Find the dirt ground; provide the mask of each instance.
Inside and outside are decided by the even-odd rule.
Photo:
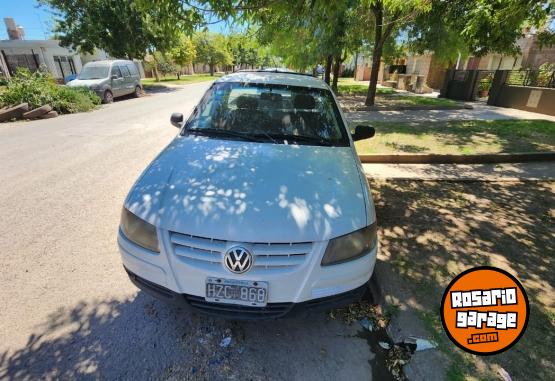
[[[514,380],[530,380],[551,379],[555,373],[555,275],[554,271],[555,223],[555,182],[511,182],[428,182],[408,181],[386,182],[371,181],[380,229],[381,259],[410,290],[415,299],[406,302],[423,321],[440,348],[451,360],[447,376],[449,380],[472,379],[499,379],[499,367],[505,369]],[[531,313],[527,331],[518,343],[507,352],[492,356],[480,357],[468,354],[455,347],[443,333],[438,312],[443,291],[451,279],[464,270],[478,265],[491,265],[507,270],[523,283],[530,301]]]

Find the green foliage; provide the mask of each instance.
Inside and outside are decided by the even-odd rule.
[[[192,33],[196,26],[202,23],[203,18],[196,9],[184,10],[178,1],[156,2],[137,0],[39,0],[39,4],[47,6],[54,11],[55,20],[56,24],[54,30],[56,37],[60,39],[62,45],[77,48],[81,51],[92,53],[96,47],[106,51],[113,57],[142,58],[147,50],[167,51],[178,41],[180,33]]]
[[[95,48],[103,49],[115,57],[142,57],[149,44],[149,35],[142,14],[138,11],[134,1],[90,0],[40,0],[40,4],[45,5],[54,10],[55,22],[54,32],[64,46],[70,46],[92,54]]]
[[[32,73],[27,69],[18,69],[17,73],[7,81],[7,85],[4,91],[0,92],[0,104],[3,106],[9,106],[25,102],[29,103],[30,109],[49,104],[57,111],[61,113],[70,113],[86,111],[90,110],[100,103],[100,98],[93,92],[85,88],[73,88],[57,85],[48,74],[38,71]]]
[[[169,53],[170,58],[179,68],[193,63],[196,57],[196,48],[191,38],[183,33],[181,33],[178,38],[177,42],[171,49]]]
[[[225,36],[204,31],[195,34],[193,38],[197,54],[197,61],[204,63],[210,66],[211,75],[214,75],[215,65],[230,65],[233,63],[233,59],[227,45]]]
[[[57,85],[56,90],[53,95],[53,100],[51,104],[54,110],[58,111],[60,113],[72,113],[89,111],[101,103],[101,99],[93,92],[87,88],[73,88],[65,86],[61,86]]]
[[[354,75],[354,68],[345,68],[341,74],[341,77],[346,78],[352,78]]]
[[[167,75],[175,72],[176,68],[173,63],[165,60],[164,61],[158,62],[157,66],[159,71],[163,76],[167,76]]]
[[[272,63],[275,59],[271,55],[268,48],[260,46],[259,42],[248,32],[244,34],[239,34],[235,33],[227,36],[227,44],[233,60],[233,64],[237,66],[241,69],[273,66]]]
[[[426,50],[433,50],[442,61],[454,61],[460,52],[463,57],[471,54],[479,56],[493,52],[507,54],[517,54],[521,50],[515,43],[522,35],[522,29],[526,26],[542,27],[549,15],[554,13],[553,3],[547,2],[524,0],[459,0],[453,1],[431,0],[432,7],[429,13],[419,15],[410,27],[408,32],[409,46],[411,50],[420,53]],[[540,35],[540,42],[546,45],[552,43],[552,32],[544,31]]]
[[[359,48],[370,25],[368,18],[360,10],[361,2],[350,0],[336,1],[332,2],[297,0],[288,2],[277,2],[270,7],[266,7],[247,12],[248,20],[256,26],[258,39],[261,44],[270,46],[271,53],[282,58],[286,65],[303,71],[325,61],[326,57],[331,55],[342,61],[350,54]]]
[[[368,86],[361,84],[348,84],[338,83],[338,90],[340,95],[366,95],[368,90]],[[395,89],[383,87],[377,89],[377,94],[391,94],[395,93]]]

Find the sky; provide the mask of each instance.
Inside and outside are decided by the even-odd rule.
[[[53,25],[51,13],[46,8],[42,7],[38,8],[38,2],[35,0],[0,0],[0,40],[8,39],[7,33],[3,19],[6,17],[11,17],[15,19],[16,24],[24,27],[25,33],[25,38],[29,40],[36,39],[44,39],[49,37]]]
[[[53,25],[53,18],[50,10],[43,6],[38,7],[38,0],[0,0],[0,40],[8,39],[8,37],[3,19],[6,17],[10,17],[14,18],[17,25],[22,25],[25,31],[25,39],[29,40],[50,38]],[[225,34],[230,31],[230,27],[224,22],[218,22],[208,26],[209,30]]]

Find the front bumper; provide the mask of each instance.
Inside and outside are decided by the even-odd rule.
[[[125,268],[126,271],[132,283],[140,289],[159,299],[179,306],[222,318],[233,320],[255,320],[276,319],[286,317],[294,317],[305,316],[310,313],[315,312],[324,311],[345,306],[358,300],[363,297],[368,290],[368,285],[364,284],[353,290],[332,296],[316,299],[300,303],[269,303],[264,307],[252,307],[239,305],[227,304],[213,303],[205,301],[203,297],[184,294],[179,294],[142,278]]]
[[[374,268],[377,251],[377,247],[361,258],[337,265],[321,266],[320,263],[328,242],[313,242],[312,250],[301,264],[287,271],[256,269],[243,274],[234,274],[225,269],[223,264],[213,264],[205,268],[199,267],[184,261],[177,255],[169,233],[159,229],[158,234],[160,245],[160,253],[154,253],[139,246],[128,240],[120,231],[118,235],[118,243],[123,263],[133,282],[140,288],[161,299],[193,307],[204,312],[231,318],[247,318],[252,315],[256,318],[276,318],[295,313],[300,310],[321,305],[325,308],[332,308],[342,304],[347,304],[358,298],[366,288]],[[249,307],[242,308],[232,305],[209,303],[204,300],[206,277],[215,277],[269,282],[268,305],[265,309]]]

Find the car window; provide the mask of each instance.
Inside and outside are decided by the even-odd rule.
[[[121,73],[122,73],[124,77],[130,77],[131,75],[128,68],[126,67],[128,66],[121,66],[119,67],[121,71]]]
[[[334,98],[329,90],[294,86],[261,84],[229,83],[215,83],[205,95],[186,124],[187,129],[218,129],[241,133],[247,135],[304,137],[324,140],[332,145],[345,146],[349,145],[347,133]]]
[[[133,75],[137,75],[137,69],[135,65],[130,63],[131,64],[127,64],[127,68],[128,68],[132,76]]]
[[[93,65],[85,65],[79,74],[77,78],[83,80],[100,79],[108,77],[109,70],[109,66]]]
[[[112,76],[115,75],[119,78],[123,77],[122,76],[122,74],[118,66],[114,65],[115,66],[112,66],[111,74]]]

